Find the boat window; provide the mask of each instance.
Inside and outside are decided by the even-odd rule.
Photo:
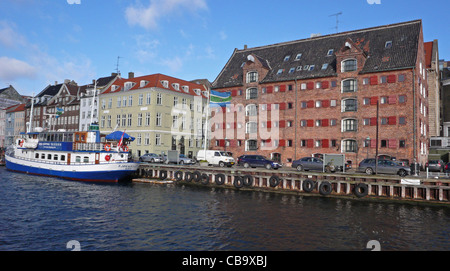
[[[41,155],[41,159],[45,159],[45,154],[43,152]]]
[[[61,161],[65,161],[65,155],[61,155],[60,159]]]
[[[52,159],[52,155],[50,154],[48,154],[47,157],[48,160],[51,160]]]
[[[35,158],[38,159],[39,157],[39,153],[35,153]]]
[[[74,162],[81,162],[81,157],[80,156],[76,156],[76,161]]]
[[[55,154],[53,160],[58,160],[58,156],[59,155]]]
[[[87,163],[89,162],[89,157],[85,156],[84,159],[85,160],[82,162]]]

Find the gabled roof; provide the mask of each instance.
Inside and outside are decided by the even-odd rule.
[[[123,78],[119,78],[101,94],[117,93],[124,91],[126,82],[130,82],[134,84],[127,92],[139,89],[155,87],[169,90],[190,95],[195,96],[200,96],[193,90],[199,89],[201,93],[207,89],[205,86],[173,77],[162,74],[153,74],[144,76],[131,78],[127,79]],[[188,86],[187,91],[183,90],[183,86]],[[163,83],[165,80],[167,83],[167,88]],[[177,90],[175,87],[177,83],[179,87]],[[207,97],[202,94],[203,99]],[[145,82],[142,85],[141,82]]]
[[[288,42],[240,50],[236,49],[223,69],[213,83],[213,88],[221,88],[239,86],[243,85],[242,65],[250,54],[257,56],[260,61],[267,61],[267,66],[271,68],[267,75],[260,83],[287,81],[301,79],[336,76],[336,54],[349,38],[368,56],[361,73],[367,73],[414,67],[416,62],[419,39],[422,25],[421,20],[407,22],[377,27],[322,36]],[[305,65],[314,65],[314,69],[305,71]],[[392,46],[386,49],[386,42],[392,42]],[[328,55],[329,50],[333,50],[332,54]],[[302,54],[300,58],[296,59],[298,54]],[[321,68],[327,63],[325,70]],[[296,69],[302,65],[302,70]],[[294,67],[294,72],[288,73]]]
[[[5,109],[7,113],[9,113],[23,111],[25,110],[25,105],[27,105],[23,103],[23,104],[14,105]]]

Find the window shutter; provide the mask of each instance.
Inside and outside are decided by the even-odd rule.
[[[314,82],[308,82],[307,85],[307,89],[310,90],[314,89]]]
[[[378,97],[371,97],[370,100],[370,104],[372,105],[376,105],[378,100]]]
[[[271,128],[271,121],[267,121],[267,125],[266,126],[267,128]]]
[[[230,147],[237,147],[237,140],[231,140],[229,141],[230,143]]]
[[[395,125],[396,123],[396,117],[394,116],[390,116],[392,117],[388,117],[388,124],[391,125]]]
[[[267,104],[267,111],[271,111],[271,105],[273,104]]]
[[[314,108],[314,101],[308,101],[307,104],[307,108]]]
[[[286,140],[282,139],[280,139],[279,142],[279,147],[285,147],[286,143],[285,145]]]
[[[220,147],[224,147],[225,145],[225,140],[219,140],[219,145]]]
[[[307,120],[307,127],[314,127],[314,120]]]
[[[377,118],[375,117],[371,118],[370,119],[370,126],[376,126],[377,124]]]
[[[237,96],[237,89],[236,91],[235,89],[231,91],[231,96],[234,96],[232,97]]]
[[[376,148],[376,139],[371,139],[370,146],[372,148]]]
[[[330,104],[330,101],[328,100],[323,100],[322,103],[322,107],[324,108],[328,108]]]
[[[322,126],[324,127],[328,127],[329,125],[329,119],[323,119],[322,122]]]
[[[378,83],[378,77],[377,76],[373,76],[371,77],[370,78],[370,85],[377,85]]]
[[[281,85],[279,89],[280,92],[285,92],[286,90],[286,85]]]
[[[285,128],[286,126],[286,121],[284,120],[280,120],[279,123],[279,127],[281,128]]]
[[[391,104],[396,104],[397,100],[397,97],[395,95],[391,95],[390,97],[389,95],[388,103]]]
[[[314,144],[313,139],[308,139],[307,142],[307,147],[309,148],[313,148]]]
[[[280,103],[279,106],[280,111],[281,110],[285,110],[286,108],[286,103]]]
[[[327,89],[329,86],[329,81],[323,81],[322,84],[322,89]]]
[[[329,140],[327,139],[323,139],[322,142],[322,147],[325,148],[329,148]]]
[[[396,75],[389,75],[387,79],[388,83],[395,83],[396,81]]]
[[[273,86],[269,86],[266,88],[266,92],[269,93],[273,93]]]
[[[389,139],[389,148],[397,148],[397,140],[395,139]]]

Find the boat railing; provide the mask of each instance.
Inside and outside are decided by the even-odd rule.
[[[15,157],[13,158],[18,159],[26,161],[43,163],[47,164],[62,165],[87,165],[91,165],[96,164],[95,161],[85,162],[75,162],[71,161],[70,164],[67,164],[67,161],[57,161],[40,159],[32,158],[19,157]],[[104,161],[100,162],[100,164],[104,164],[123,163],[127,163],[126,159],[122,161],[118,160],[114,160],[116,161]]]
[[[73,150],[80,151],[108,151],[113,150],[117,148],[117,144],[107,143],[74,143],[73,148]]]

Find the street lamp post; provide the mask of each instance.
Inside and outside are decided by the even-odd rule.
[[[366,156],[367,160],[369,158],[369,154],[370,142],[370,137],[367,137],[366,140],[367,154],[367,158]]]

